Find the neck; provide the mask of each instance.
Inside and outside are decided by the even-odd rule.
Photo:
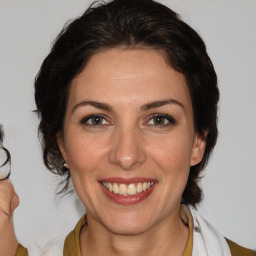
[[[115,234],[108,230],[103,225],[92,218],[88,217],[88,227],[84,227],[81,232],[80,238],[81,250],[82,256],[89,256],[93,255],[96,256],[100,255],[127,256],[137,256],[145,255],[152,256],[159,255],[157,256],[172,255],[183,255],[189,236],[189,231],[187,226],[185,226],[180,217],[179,211],[173,216],[169,216],[165,219],[148,230],[142,233],[133,235],[125,235]]]

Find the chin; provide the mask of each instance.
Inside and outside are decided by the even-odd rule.
[[[142,233],[148,230],[152,225],[150,224],[150,220],[144,216],[138,216],[138,214],[122,214],[119,216],[110,216],[110,218],[104,223],[105,227],[113,233],[123,235],[134,235]]]
[[[148,227],[145,226],[140,224],[137,225],[123,224],[119,226],[112,226],[108,227],[109,231],[110,231],[115,234],[124,235],[137,235],[143,233],[148,230]]]

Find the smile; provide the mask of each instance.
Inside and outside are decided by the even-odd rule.
[[[136,204],[144,200],[151,195],[158,182],[156,180],[147,178],[129,178],[127,179],[115,177],[116,178],[109,178],[99,181],[99,183],[101,187],[107,198],[116,203],[120,205],[129,205]]]
[[[126,184],[120,183],[102,182],[102,185],[106,188],[111,192],[115,194],[125,196],[129,196],[136,195],[145,191],[149,189],[153,186],[155,182],[143,182]]]

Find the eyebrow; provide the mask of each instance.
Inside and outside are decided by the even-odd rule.
[[[87,105],[92,106],[99,109],[110,111],[112,110],[112,108],[109,104],[97,102],[95,101],[82,101],[80,102],[73,107],[72,112],[73,113],[78,107],[87,106]]]
[[[151,102],[146,104],[141,107],[141,109],[145,111],[148,110],[159,107],[169,104],[174,104],[180,106],[185,112],[185,108],[183,104],[176,100],[172,99],[167,99],[169,100],[164,100]]]
[[[146,104],[141,107],[141,110],[146,111],[155,108],[163,106],[169,104],[174,104],[180,106],[185,112],[185,108],[183,104],[176,100],[172,99],[167,99],[169,100],[164,100],[151,102]],[[96,108],[108,111],[112,111],[114,109],[109,104],[105,103],[98,102],[94,101],[81,101],[73,107],[72,112],[73,113],[77,108],[88,105]]]

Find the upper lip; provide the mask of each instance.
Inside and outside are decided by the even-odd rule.
[[[151,178],[138,177],[128,178],[114,177],[111,177],[107,178],[101,179],[98,181],[103,182],[109,183],[108,182],[112,183],[129,184],[133,183],[137,183],[142,182],[140,183],[147,182],[155,182],[158,180]]]

